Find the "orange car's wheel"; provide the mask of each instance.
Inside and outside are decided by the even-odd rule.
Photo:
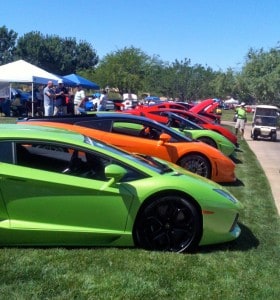
[[[201,237],[201,225],[202,227],[201,217],[197,208],[189,201],[179,196],[166,195],[153,200],[141,210],[137,218],[134,229],[134,238],[136,246],[149,250],[178,252],[188,251],[193,250],[197,245]]]
[[[178,164],[182,167],[189,171],[197,174],[203,177],[210,178],[211,178],[211,167],[209,161],[204,156],[197,154],[190,154],[185,156],[181,159],[180,160]]]

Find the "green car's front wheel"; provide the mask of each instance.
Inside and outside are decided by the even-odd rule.
[[[201,216],[196,207],[190,201],[178,196],[167,195],[151,201],[139,212],[134,229],[134,238],[136,246],[149,250],[180,252],[191,250],[197,246],[201,236],[201,227],[202,225]]]

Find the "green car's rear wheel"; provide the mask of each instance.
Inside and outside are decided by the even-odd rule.
[[[201,137],[197,139],[215,148],[218,148],[216,142],[212,139],[208,137]]]
[[[201,216],[196,207],[189,201],[178,196],[167,195],[149,202],[140,212],[137,218],[134,230],[134,238],[136,246],[149,250],[180,252],[191,250],[196,247],[201,237],[201,227],[202,225]]]

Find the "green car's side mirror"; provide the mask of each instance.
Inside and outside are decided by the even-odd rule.
[[[124,176],[127,172],[124,168],[118,165],[114,164],[111,164],[105,167],[105,176],[110,179],[108,183],[108,185],[111,185],[120,181]]]

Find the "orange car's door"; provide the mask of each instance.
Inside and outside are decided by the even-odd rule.
[[[140,137],[140,131],[144,128],[139,124],[127,124],[131,126],[128,130],[126,126],[125,130],[122,121],[119,125],[116,121],[113,128],[118,128],[119,129],[111,132],[104,131],[76,125],[68,125],[64,128],[70,129],[93,138],[98,139],[130,152],[139,153],[154,156],[169,161],[176,162],[179,156],[177,148],[177,143],[160,143],[160,132],[157,138],[154,136],[153,140],[148,134],[146,137],[142,135]]]
[[[113,132],[107,133],[103,137],[104,141],[108,142],[118,147],[127,150],[125,151],[140,153],[148,155],[155,156],[168,161],[176,162],[178,157],[177,149],[176,144],[166,143],[160,142],[160,136],[161,132],[159,132],[154,128],[143,128],[143,126],[139,124],[130,124],[126,123],[126,129],[123,128],[124,123],[120,122],[114,122],[113,128]],[[130,128],[127,131],[127,125]]]

